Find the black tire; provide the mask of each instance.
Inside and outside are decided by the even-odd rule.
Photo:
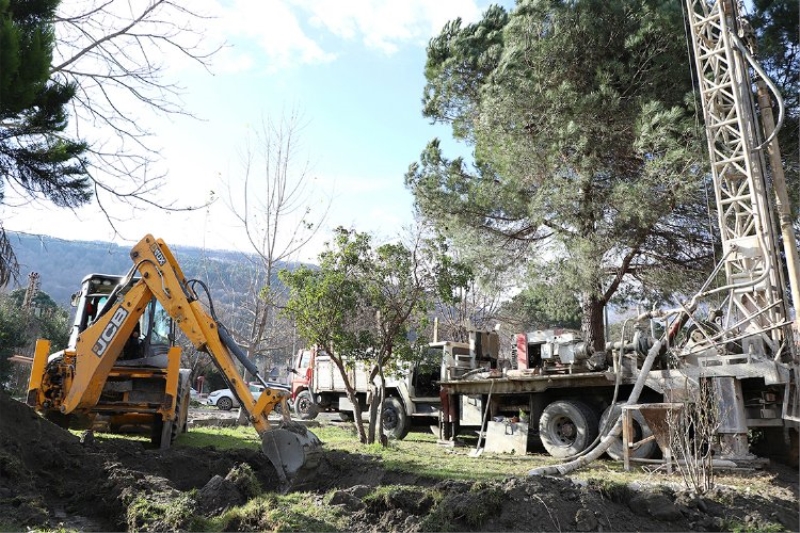
[[[633,441],[639,441],[654,434],[647,424],[644,417],[640,411],[633,411],[632,422],[634,432]],[[605,428],[608,421],[607,431],[611,429],[616,420],[621,415],[621,404],[617,404],[610,406],[602,413],[599,428]],[[630,457],[638,459],[646,459],[654,456],[658,448],[657,444],[653,439],[635,449],[630,450]],[[623,460],[623,445],[621,433],[618,438],[614,440],[606,452],[609,457],[616,460]],[[610,416],[614,418],[609,421]]]
[[[178,400],[175,409],[175,422],[173,426],[171,437],[171,442],[174,442],[178,435],[188,431],[188,413],[191,400],[189,387],[182,387],[179,383],[178,396]]]
[[[789,428],[788,443],[782,427],[764,427],[759,430],[760,435],[755,439],[755,443],[751,447],[751,451],[756,455],[762,457],[766,457],[794,468],[798,468],[798,461],[800,461],[800,440],[798,430],[793,428]]]
[[[350,422],[354,421],[354,415],[352,411],[339,411],[338,413],[339,419],[343,422]]]
[[[383,404],[383,434],[392,439],[401,440],[407,435],[410,429],[410,420],[400,400],[394,397],[388,397]]]
[[[318,406],[314,403],[312,393],[307,390],[302,390],[295,399],[294,408],[296,417],[303,420],[314,420],[318,415],[319,411]]]
[[[592,444],[598,433],[598,422],[596,413],[583,402],[562,400],[550,403],[544,410],[540,418],[539,427],[540,438],[544,447],[551,456],[558,458],[563,458],[575,455],[585,450]]]
[[[219,409],[227,411],[231,410],[233,406],[233,402],[230,398],[226,397],[222,397],[217,401],[216,405]]]
[[[154,448],[159,449],[162,447],[163,438],[165,425],[170,424],[171,426],[171,422],[165,422],[162,418],[161,414],[157,413],[153,415],[153,422],[151,428],[151,443]]]
[[[67,414],[63,414],[58,411],[48,411],[50,410],[44,412],[44,418],[60,427],[64,429],[69,429],[70,423],[73,415]]]

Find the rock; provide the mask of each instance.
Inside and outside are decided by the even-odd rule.
[[[82,433],[80,440],[80,444],[86,446],[92,445],[94,442],[94,432],[91,430],[87,430]]]
[[[341,505],[349,512],[354,512],[362,509],[366,506],[361,500],[345,490],[339,490],[333,494],[329,502],[330,505]]]
[[[595,531],[598,526],[598,521],[592,512],[583,508],[578,510],[575,517],[576,527],[576,531],[584,532]]]
[[[681,520],[683,518],[683,514],[678,506],[676,505],[665,496],[661,495],[657,495],[649,501],[649,507],[651,514],[654,518],[661,521],[670,522]]]
[[[629,507],[634,513],[640,516],[647,516],[652,517],[660,521],[671,522],[679,520],[683,518],[680,508],[664,495],[660,494],[645,493],[641,493],[630,500]]]
[[[224,478],[219,475],[215,475],[207,484],[198,491],[196,499],[198,509],[202,514],[209,515],[217,514],[231,507],[245,503],[245,498],[233,482]]]
[[[372,487],[365,485],[356,485],[345,490],[353,496],[361,500],[362,499],[373,491]]]

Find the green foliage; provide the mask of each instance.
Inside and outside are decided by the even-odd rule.
[[[443,241],[419,242],[413,249],[401,244],[384,244],[373,249],[369,235],[339,228],[332,243],[319,255],[319,269],[303,267],[293,270],[283,269],[278,276],[289,287],[290,295],[285,311],[295,320],[299,335],[311,343],[326,347],[335,346],[337,352],[367,359],[411,358],[415,354],[413,336],[418,344],[423,339],[419,334],[426,323],[426,316],[436,296],[446,301],[454,301],[455,287],[468,283],[471,275],[469,268],[447,256],[447,249]]]
[[[34,342],[38,337],[51,341],[51,352],[66,348],[70,332],[69,315],[66,310],[56,305],[49,295],[40,291],[35,295],[30,309],[22,309],[25,290],[19,289],[9,294],[0,294],[0,388],[5,388],[14,368],[7,358],[18,353],[25,355],[32,355]],[[10,383],[12,388],[19,388],[21,383]]]
[[[581,324],[581,309],[574,293],[566,289],[567,285],[549,280],[534,280],[505,306],[504,314],[516,317],[521,323],[522,330],[526,331],[530,329],[545,329],[556,327],[579,329]]]
[[[278,275],[291,291],[284,312],[294,320],[299,335],[310,343],[325,348],[341,369],[359,359],[363,361],[373,376],[384,375],[398,362],[414,360],[427,341],[423,335],[436,295],[452,302],[454,285],[469,279],[469,268],[447,257],[446,248],[441,241],[426,242],[419,240],[414,246],[392,243],[372,248],[370,236],[340,227],[335,233],[334,240],[319,256],[319,269],[300,268],[293,271],[284,270]],[[370,417],[370,436],[360,435],[363,441],[372,440],[377,421],[375,416]],[[352,387],[347,376],[343,376],[348,393],[352,395]],[[357,424],[361,432],[360,413],[356,407]]]
[[[451,22],[429,45],[424,98],[426,116],[451,125],[455,136],[474,145],[472,166],[461,158],[447,159],[436,139],[430,143],[405,177],[421,212],[449,237],[475,230],[502,244],[493,260],[497,268],[524,260],[530,261],[527,281],[538,295],[546,296],[537,286],[559,284],[561,294],[546,306],[555,310],[576,299],[594,319],[624,281],[637,289],[628,294],[634,299],[653,290],[650,273],[678,269],[682,275],[670,289],[690,290],[688,275],[707,266],[712,238],[708,230],[701,164],[705,144],[694,123],[689,59],[686,54],[680,3],[665,0],[579,1],[522,0],[510,14],[492,7],[478,23],[462,27],[460,21]]]
[[[15,354],[18,347],[23,346],[29,343],[30,336],[27,329],[27,316],[20,308],[11,304],[7,298],[0,297],[0,388],[5,388],[6,384],[11,372],[12,365],[7,359]]]
[[[373,344],[373,338],[368,328],[363,328],[355,319],[365,301],[365,289],[358,278],[358,267],[369,248],[369,237],[364,234],[352,234],[345,230],[339,229],[332,244],[319,256],[320,269],[313,269],[303,266],[294,270],[282,270],[278,277],[289,287],[290,295],[285,311],[295,322],[299,335],[311,343],[328,348],[335,345],[339,352],[355,355],[364,354]]]
[[[51,21],[60,0],[0,0],[0,206],[4,200],[7,183],[12,182],[16,191],[31,198],[45,197],[57,206],[74,208],[89,202],[92,196],[91,182],[88,177],[82,155],[87,149],[87,144],[68,139],[63,133],[68,123],[67,105],[75,94],[75,85],[50,83],[50,66],[55,37]],[[2,225],[0,225],[0,285],[4,285],[17,274],[18,263]]]
[[[796,218],[800,198],[798,196],[800,177],[800,35],[797,22],[800,18],[800,7],[795,0],[754,0],[754,13],[750,20],[756,35],[757,42],[756,55],[780,90],[786,107],[786,121],[778,137],[784,161],[786,176],[793,194],[793,205]]]
[[[91,183],[87,176],[82,155],[87,147],[84,143],[69,140],[62,134],[67,125],[67,105],[75,93],[75,85],[50,83],[50,66],[55,37],[52,22],[59,0],[16,1],[0,0],[0,97],[0,176],[4,177],[0,185],[0,202],[6,180],[12,180],[20,190],[34,197],[41,195],[60,207],[76,207],[86,203],[92,198]]]

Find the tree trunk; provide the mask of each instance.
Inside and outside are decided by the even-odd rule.
[[[604,314],[606,301],[595,294],[584,295],[582,307],[582,324],[581,328],[587,343],[592,347],[595,352],[600,352],[605,350],[605,327]]]
[[[379,366],[374,364],[369,376],[369,386],[372,390],[372,400],[369,406],[369,421],[367,437],[367,444],[371,444],[375,442],[376,436],[376,422],[378,414],[378,408],[379,404],[382,400],[381,393],[382,386],[376,386],[375,379],[378,375]]]
[[[356,394],[355,390],[350,382],[344,363],[339,356],[331,355],[331,359],[337,367],[342,377],[348,397],[353,406],[354,421],[356,426],[360,442],[363,444],[367,443],[367,437],[363,423],[362,412]],[[333,350],[329,349],[328,354],[334,354]]]

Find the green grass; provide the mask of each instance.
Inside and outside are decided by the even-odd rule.
[[[203,427],[195,428],[188,432],[179,435],[173,445],[176,446],[199,447],[206,447],[211,446],[222,450],[226,449],[243,448],[260,449],[261,445],[261,440],[255,430],[250,426],[239,426],[235,427]]]
[[[734,533],[778,533],[788,531],[780,524],[771,522],[756,524],[749,524],[735,520],[724,520],[724,530]]]
[[[529,455],[524,457],[509,455],[484,454],[477,458],[468,456],[472,447],[451,448],[438,445],[436,437],[431,433],[413,432],[401,441],[390,440],[388,448],[384,448],[377,444],[368,446],[358,443],[355,434],[346,427],[336,426],[323,426],[314,430],[324,443],[325,449],[331,449],[376,455],[381,458],[385,467],[390,470],[405,472],[441,480],[457,480],[474,481],[502,479],[511,476],[525,475],[532,468],[545,464],[555,464],[554,460],[545,457]]]
[[[339,510],[320,505],[317,496],[309,493],[293,493],[285,495],[264,494],[248,501],[245,505],[229,509],[219,516],[208,519],[197,519],[191,526],[191,530],[213,532],[236,531],[300,531],[333,532],[346,530],[347,518]]]
[[[179,531],[194,521],[194,505],[192,500],[188,495],[184,494],[177,498],[162,499],[161,495],[156,494],[140,495],[128,505],[126,519],[129,531],[136,531],[147,525],[152,525],[153,522],[158,523],[161,528],[172,531]]]
[[[359,444],[353,425],[325,424],[309,429],[323,441],[324,450],[331,450],[372,455],[380,458],[385,468],[389,470],[442,480],[479,481],[501,480],[510,477],[525,477],[530,470],[539,466],[557,464],[558,460],[543,454],[520,456],[483,453],[479,458],[469,456],[476,442],[467,440],[470,446],[453,448],[439,445],[433,433],[412,431],[403,441],[392,440],[386,449],[377,444],[365,445]],[[571,477],[595,481],[611,490],[635,481],[660,483],[667,482],[682,484],[682,479],[678,473],[667,476],[663,471],[652,473],[637,467],[628,472],[624,471],[621,462],[606,460],[599,460],[575,472]],[[227,428],[215,427],[199,427],[179,436],[174,445],[184,447],[214,447],[221,450],[240,448],[260,449],[260,439],[251,425]],[[751,492],[769,494],[773,479],[766,473],[731,474],[720,472],[716,475],[716,483],[736,487],[750,487]],[[127,436],[102,435],[109,438],[131,438]]]
[[[402,441],[391,440],[387,449],[377,444],[365,445],[359,444],[353,426],[334,424],[311,428],[323,443],[324,449],[373,455],[380,458],[388,470],[411,473],[421,476],[444,480],[485,481],[502,479],[512,476],[525,476],[529,470],[539,466],[559,463],[556,459],[542,455],[528,455],[524,456],[489,454],[483,454],[478,459],[469,455],[473,447],[452,448],[438,445],[434,434],[423,432],[412,432]],[[230,428],[208,427],[196,428],[178,437],[175,446],[202,447],[212,446],[219,449],[243,448],[260,449],[260,440],[254,429],[248,426]],[[624,483],[641,477],[641,472],[625,473],[618,462],[601,461],[581,471],[581,477],[591,478],[593,473],[606,477],[611,473],[617,482]]]

